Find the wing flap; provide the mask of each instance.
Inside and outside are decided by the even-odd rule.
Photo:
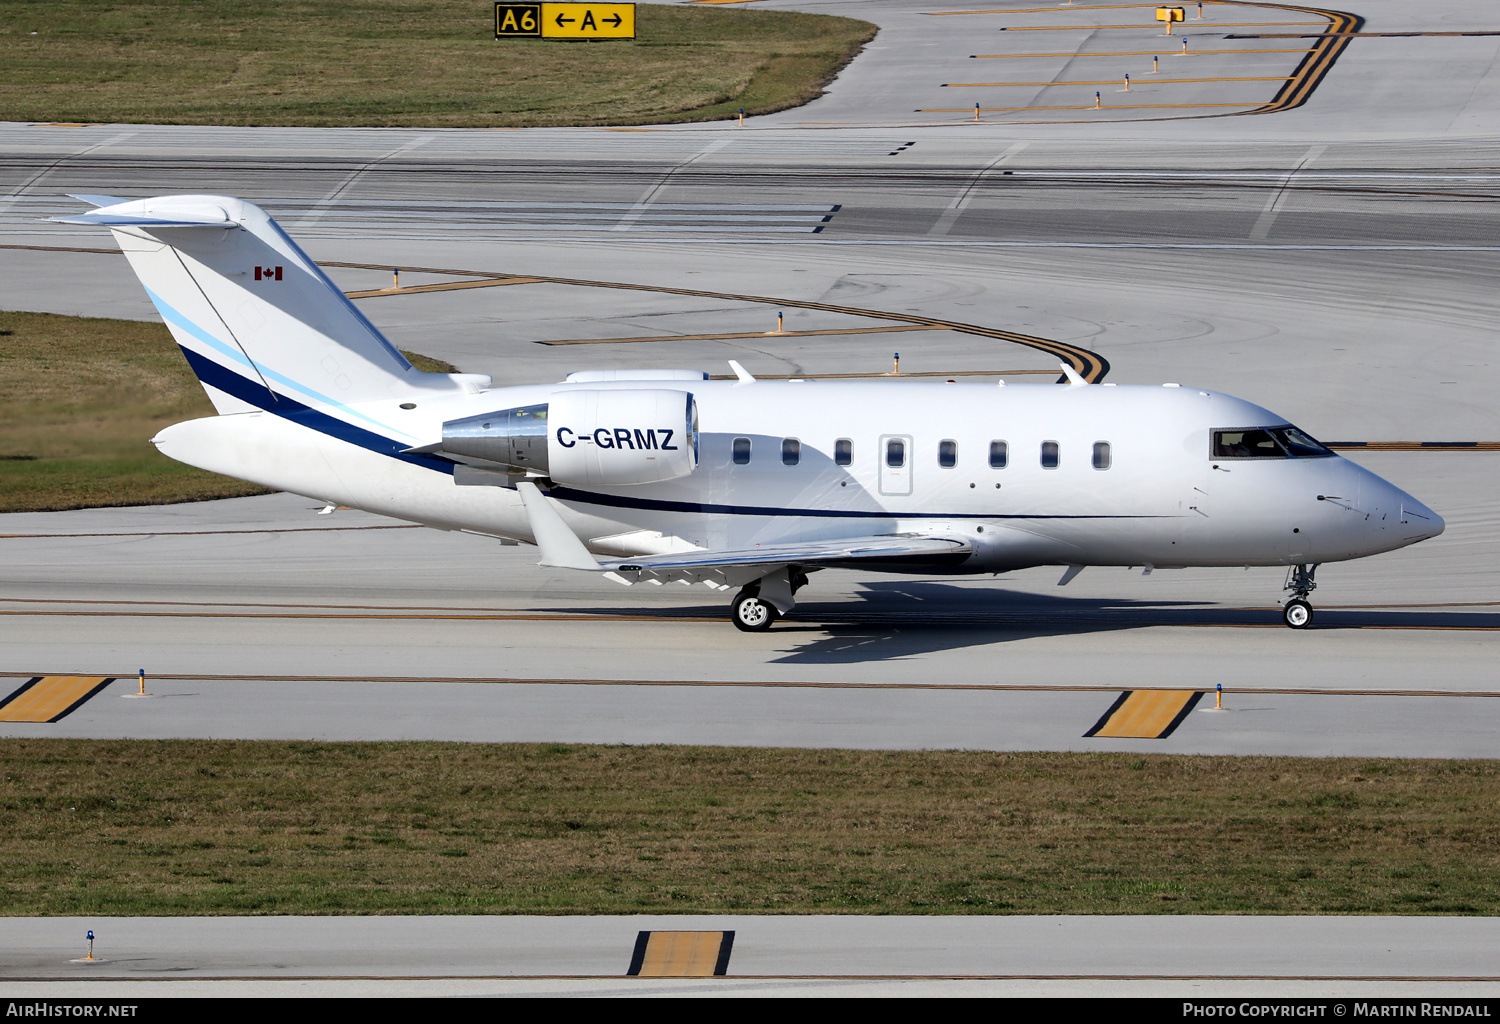
[[[617,573],[641,572],[658,573],[698,569],[722,569],[743,566],[796,564],[817,565],[883,561],[958,560],[972,553],[972,545],[960,538],[934,537],[916,535],[883,535],[852,538],[760,546],[752,549],[717,551],[694,551],[602,562],[601,567]]]

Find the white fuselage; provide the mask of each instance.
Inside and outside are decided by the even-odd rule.
[[[974,553],[948,572],[995,572],[1041,564],[1112,565],[1291,565],[1351,559],[1397,548],[1442,532],[1442,520],[1410,495],[1340,456],[1249,459],[1211,458],[1212,431],[1284,425],[1284,418],[1229,395],[1176,386],[995,385],[870,381],[676,381],[657,385],[694,394],[700,418],[698,466],[690,475],[659,483],[608,487],[559,486],[550,491],[570,529],[596,554],[635,556],[902,533],[963,537]],[[392,454],[439,438],[444,421],[546,402],[572,388],[640,388],[634,381],[431,392],[357,404],[362,444],[272,412],[239,413],[175,425],[155,439],[164,454],[201,467],[327,501],[433,526],[532,542],[531,525],[513,487],[460,485],[440,461]],[[734,462],[735,439],[749,439],[749,462]],[[890,441],[904,441],[902,466],[889,465]],[[1005,443],[1004,468],[991,466],[992,442]],[[783,462],[783,440],[796,440],[797,464]],[[1056,443],[1056,467],[1043,466],[1043,443]],[[1095,445],[1108,445],[1107,468],[1095,468]],[[848,465],[839,465],[839,439],[848,440]]]

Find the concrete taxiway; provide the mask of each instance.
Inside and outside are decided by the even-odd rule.
[[[899,350],[903,373],[1048,380],[1062,349],[1095,354],[1111,381],[1211,386],[1267,405],[1324,439],[1419,447],[1347,453],[1443,512],[1447,533],[1408,550],[1322,569],[1318,629],[1298,634],[1275,625],[1281,575],[1273,570],[1089,571],[1060,590],[1054,569],[973,581],[818,573],[793,618],[765,637],[738,635],[723,622],[722,598],[703,589],[620,587],[536,565],[531,549],[422,530],[285,496],[170,508],[13,515],[0,518],[1,673],[121,676],[142,668],[185,695],[131,708],[108,692],[56,723],[5,723],[16,734],[426,736],[637,741],[1092,747],[1141,741],[1082,737],[1099,703],[1127,688],[1214,689],[1267,694],[1218,718],[1195,711],[1155,749],[1488,756],[1500,572],[1494,451],[1421,449],[1421,443],[1500,441],[1494,401],[1500,106],[1488,73],[1500,36],[1354,38],[1297,107],[1254,116],[948,122],[897,117],[898,95],[951,86],[994,14],[951,15],[904,3],[827,5],[884,25],[879,39],[816,103],[750,124],[513,132],[13,125],[0,129],[0,262],[12,306],[149,319],[156,314],[104,235],[38,219],[78,208],[60,192],[227,191],[263,201],[396,342],[506,383],[554,379],[584,366],[719,366],[733,357],[762,375],[884,373]],[[1101,7],[1040,49],[1031,30],[984,36],[1029,69],[1015,80],[1062,81],[1115,44]],[[1364,32],[1491,30],[1473,5],[1366,2]],[[1191,48],[1250,46],[1208,22],[1192,26]],[[650,688],[657,683],[749,684],[750,688]],[[1222,61],[1293,59],[1225,52]],[[1242,5],[1207,5],[1213,23]],[[913,317],[950,325],[910,332]]]
[[[824,573],[792,617],[764,636],[738,634],[723,619],[722,596],[701,587],[620,587],[589,575],[537,568],[535,549],[423,529],[348,510],[321,517],[306,499],[275,495],[192,505],[7,516],[0,621],[6,631],[6,694],[34,675],[68,673],[122,677],[57,723],[0,722],[0,735],[585,741],[1010,749],[1146,749],[1186,752],[1492,757],[1500,696],[1492,661],[1500,614],[1486,601],[1485,547],[1494,544],[1485,506],[1467,518],[1449,505],[1451,530],[1438,540],[1382,558],[1353,563],[1326,586],[1317,630],[1289,632],[1268,599],[1281,582],[1276,570],[1186,570],[1151,574],[1092,569],[1062,590],[1049,569],[992,580],[896,580],[860,573]],[[1229,690],[1228,715],[1196,710],[1164,740],[1083,737],[1123,689]],[[1426,467],[1487,456],[1390,454]],[[145,668],[156,701],[121,701]]]
[[[0,996],[212,994],[481,994],[714,995],[1121,994],[1186,997],[1261,996],[1488,996],[1499,980],[1492,957],[1498,926],[1494,920],[1441,918],[1111,917],[771,917],[707,915],[599,917],[50,918],[15,921],[0,937]],[[625,975],[641,932],[733,932],[723,976],[685,979]],[[95,963],[79,963],[88,929],[96,932]]]

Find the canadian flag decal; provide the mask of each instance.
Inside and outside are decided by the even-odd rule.
[[[258,281],[263,279],[268,280],[275,280],[279,281],[283,279],[283,266],[267,267],[256,266],[254,270],[254,278]]]

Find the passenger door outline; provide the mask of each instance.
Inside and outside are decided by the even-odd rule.
[[[879,493],[888,496],[910,496],[913,492],[914,448],[911,435],[881,435],[878,448]],[[888,457],[888,445],[889,441],[900,441],[904,444],[905,458],[901,467],[890,467]]]

